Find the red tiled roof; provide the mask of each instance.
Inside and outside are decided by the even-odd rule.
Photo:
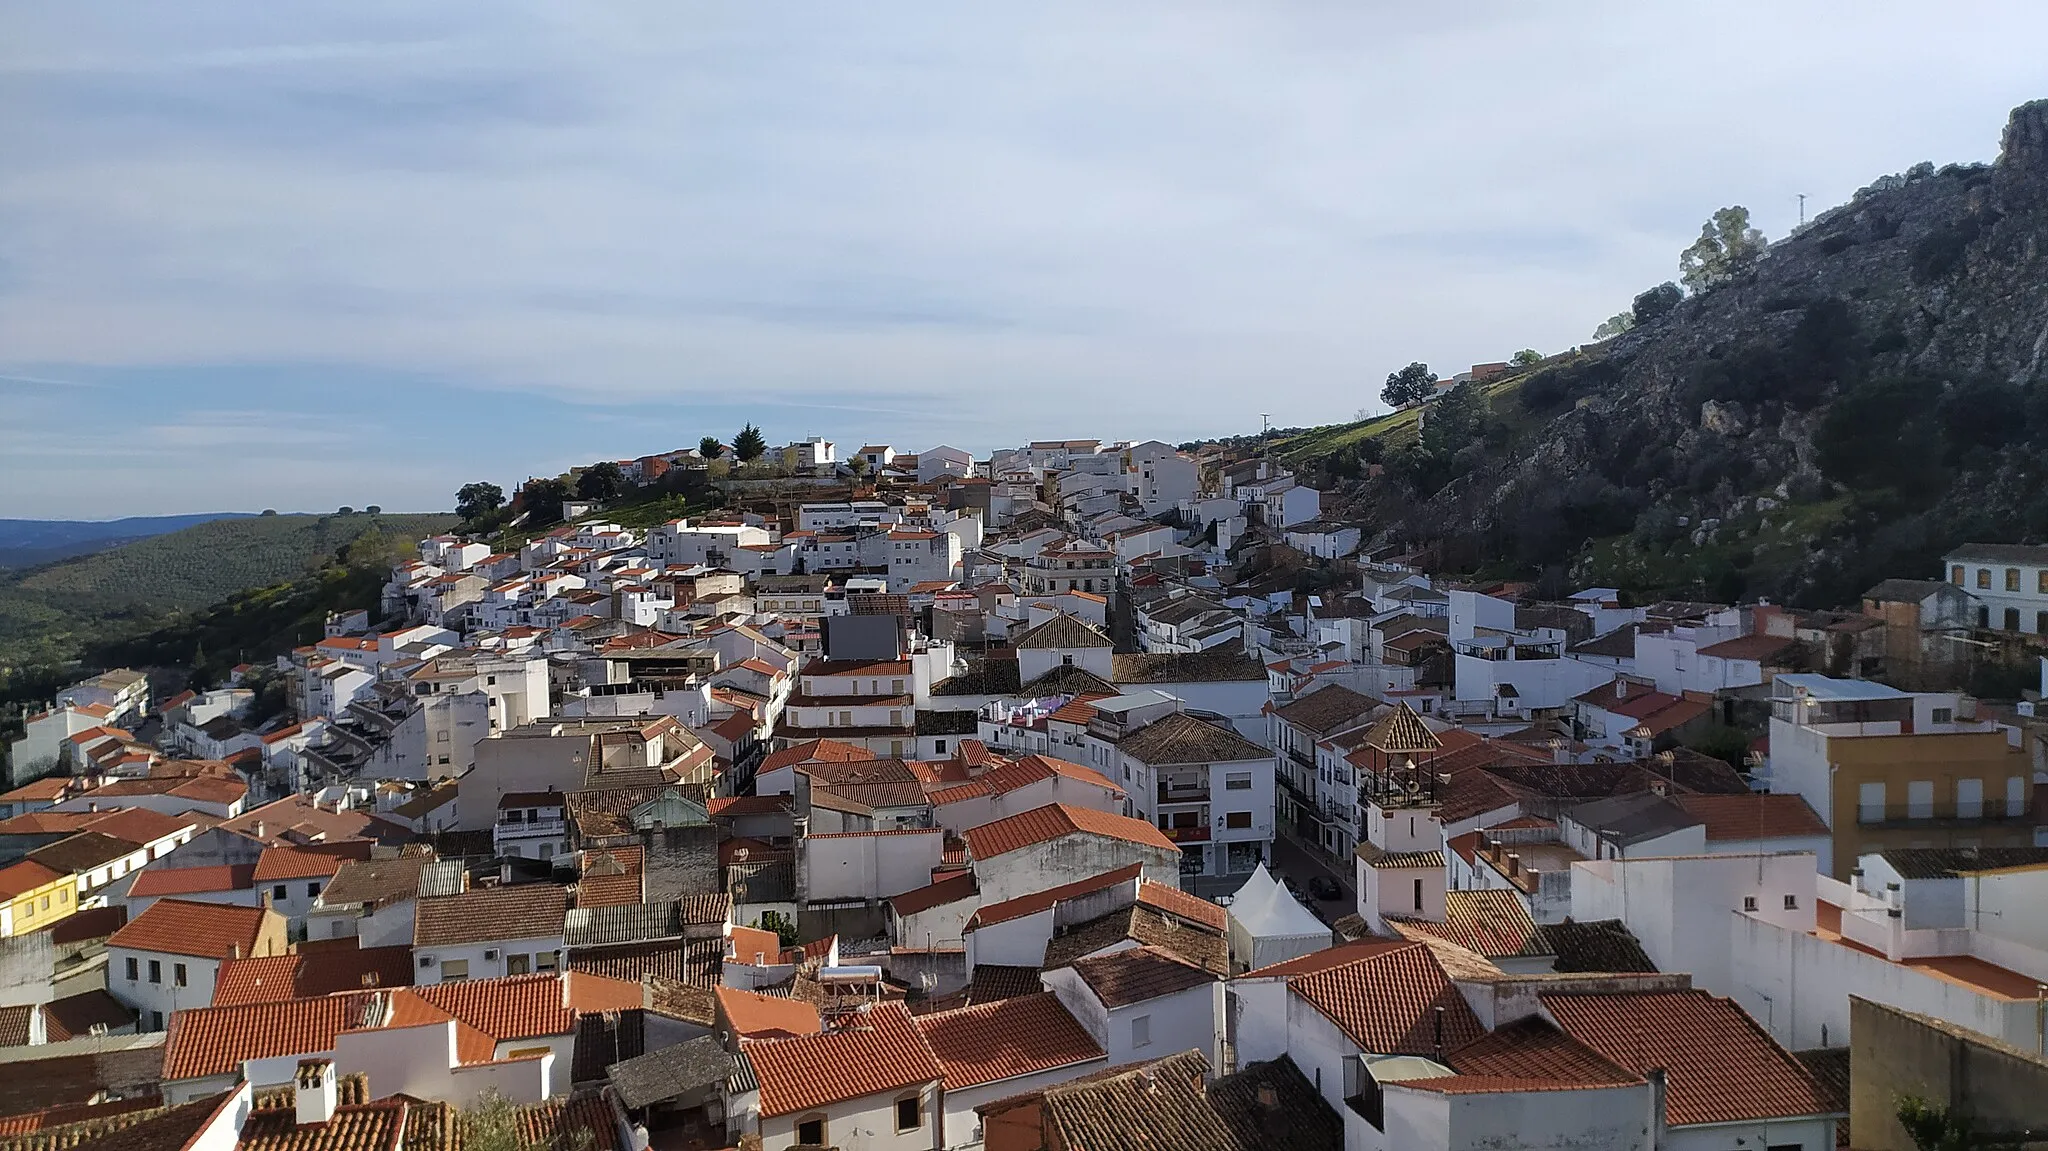
[[[230,960],[219,968],[212,1007],[315,997],[340,992],[411,986],[415,974],[409,947],[350,948],[324,947],[286,955]]]
[[[255,863],[182,868],[149,868],[137,874],[128,892],[129,898],[160,897],[212,892],[247,890],[253,886]]]
[[[958,1090],[1107,1058],[1104,1052],[1051,992],[1041,992],[917,1017],[913,1023],[939,1061],[946,1090]]]
[[[965,831],[965,837],[974,858],[985,861],[997,856],[1074,833],[1083,833],[1178,852],[1178,846],[1148,821],[1062,804],[1051,804]]]
[[[1680,794],[1671,797],[1691,816],[1704,821],[1706,838],[1710,841],[1747,840],[1828,836],[1828,828],[1800,795],[1756,793],[1747,795],[1701,794]]]
[[[0,868],[0,898],[11,899],[30,891],[65,878],[66,874],[34,860],[24,859]]]
[[[1228,930],[1228,912],[1221,906],[1176,888],[1146,879],[1139,883],[1137,902],[1220,932]]]
[[[1057,902],[1103,890],[1138,879],[1142,873],[1142,864],[1134,863],[1110,872],[981,907],[968,919],[967,928],[986,927],[1039,912],[1051,907]]]
[[[1727,640],[1698,649],[1698,654],[1728,659],[1766,661],[1785,649],[1796,645],[1797,640],[1766,634],[1752,634]]]
[[[715,989],[719,1007],[729,1029],[741,1037],[801,1036],[818,1034],[821,1029],[819,1012],[807,1001],[765,995],[750,991],[722,986]]]
[[[140,844],[146,844],[175,835],[196,825],[192,818],[168,816],[145,808],[129,808],[113,812],[101,812],[89,825],[91,830]]]
[[[1165,996],[1216,981],[1217,976],[1161,947],[1142,945],[1076,959],[1070,964],[1075,972],[1105,1007],[1113,1009]]]
[[[480,888],[454,895],[419,898],[415,914],[414,945],[434,946],[513,939],[551,938],[562,935],[567,909],[567,889],[550,884],[529,884],[504,887]]]
[[[52,942],[60,946],[110,936],[127,922],[127,908],[119,904],[84,910],[59,920],[48,928]]]
[[[887,1000],[865,1013],[859,1028],[781,1040],[747,1042],[744,1046],[760,1084],[760,1114],[771,1118],[941,1080],[945,1072],[901,1003]]]
[[[912,915],[935,907],[973,897],[978,892],[975,878],[971,871],[964,871],[920,888],[894,896],[888,902],[897,917]]]
[[[317,848],[281,847],[267,847],[259,856],[253,875],[254,881],[259,884],[294,879],[332,878],[345,862],[368,860],[370,844],[367,840],[356,843]]]
[[[1443,970],[1431,949],[1421,944],[1403,944],[1313,972],[1289,977],[1289,991],[1324,1014],[1367,1053],[1431,1055],[1436,1049],[1436,1008],[1442,1007],[1442,1049],[1449,1050],[1477,1038],[1485,1029]]]
[[[339,1032],[362,1024],[377,1005],[373,996],[357,995],[181,1010],[172,1014],[164,1047],[163,1079],[168,1081],[224,1074],[237,1070],[244,1060],[330,1052]]]
[[[239,956],[253,956],[267,914],[266,909],[161,897],[109,938],[108,946],[224,960]]]
[[[1452,1052],[1446,1060],[1462,1077],[1487,1077],[1542,1082],[1552,1089],[1632,1085],[1643,1081],[1641,1077],[1618,1066],[1539,1017],[1532,1016],[1504,1026]]]
[[[414,987],[411,992],[470,1026],[501,1041],[570,1034],[577,1013],[641,1007],[643,999],[639,985],[574,971],[560,974],[538,974]]]
[[[1444,922],[1390,916],[1410,939],[1414,932],[1422,932],[1451,942],[1489,958],[1516,956],[1522,954],[1535,930],[1529,911],[1517,892],[1504,888],[1447,891]]]
[[[767,814],[790,811],[794,803],[794,796],[786,794],[728,797],[712,797],[707,802],[707,811],[714,816],[737,816]]]
[[[1657,1066],[1668,1073],[1667,1120],[1673,1126],[1783,1118],[1834,1113],[1809,1072],[1762,1030],[1738,1004],[1700,990],[1673,992],[1600,995],[1542,994],[1541,1003],[1565,1033],[1612,1062],[1639,1074]]]
[[[730,929],[728,937],[731,955],[734,961],[744,964],[754,964],[756,956],[761,956],[768,962],[773,962],[782,952],[781,940],[777,933],[757,928],[742,926],[735,926]]]

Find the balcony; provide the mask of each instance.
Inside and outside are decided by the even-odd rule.
[[[1210,788],[1206,785],[1196,786],[1170,786],[1162,782],[1157,789],[1157,799],[1160,804],[1191,804],[1208,802],[1211,796]]]
[[[556,818],[525,821],[505,821],[495,825],[495,835],[500,838],[523,836],[561,836],[567,827],[564,819]]]
[[[1205,826],[1176,827],[1160,828],[1161,832],[1168,838],[1177,843],[1207,842],[1211,837],[1210,830]]]
[[[1957,814],[1952,806],[1945,809],[1904,804],[1877,806],[1859,805],[1856,818],[1859,827],[1870,829],[1896,829],[1919,828],[1937,829],[1994,826],[2023,823],[2031,819],[2031,806],[2023,806],[2019,811],[2011,811],[2001,796],[1996,802],[1986,799],[1980,814],[1967,816]]]
[[[1290,746],[1286,753],[1288,758],[1295,763],[1312,770],[1317,767],[1316,761],[1312,752],[1304,752]]]

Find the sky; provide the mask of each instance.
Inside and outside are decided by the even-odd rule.
[[[2034,3],[1221,3],[843,4],[355,0],[0,2],[0,517],[95,518],[224,510],[439,509],[470,479],[512,485],[583,462],[684,447],[755,421],[775,445],[806,437],[986,451],[1036,437],[1193,438],[1346,420],[1378,405],[1385,374],[1419,358],[1446,374],[1529,347],[1557,352],[1677,270],[1676,258],[1714,208],[1740,202],[1772,238],[1870,181],[1918,162],[1991,161],[2010,107],[2048,94],[2048,7]]]

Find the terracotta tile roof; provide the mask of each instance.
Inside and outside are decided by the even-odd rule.
[[[107,946],[225,960],[236,956],[255,956],[257,943],[265,921],[266,909],[166,898],[155,901],[109,938]]]
[[[639,985],[574,971],[560,974],[537,974],[414,987],[410,992],[457,1019],[501,1041],[570,1034],[576,1013],[640,1007],[644,999]]]
[[[1705,823],[1705,834],[1708,841],[1739,841],[1801,837],[1826,837],[1830,831],[1802,796],[1794,794],[1755,793],[1750,795],[1682,794],[1671,797],[1692,816]]]
[[[1110,872],[981,907],[968,919],[967,928],[985,927],[1039,912],[1051,907],[1056,903],[1137,880],[1142,875],[1142,865],[1134,863]]]
[[[580,908],[642,904],[644,896],[644,848],[638,845],[587,851],[583,871],[576,888],[576,904]]]
[[[234,1091],[206,1096],[176,1107],[121,1111],[102,1104],[82,1121],[59,1127],[46,1126],[2,1144],[8,1151],[60,1151],[76,1147],[90,1147],[98,1151],[177,1151],[197,1144],[203,1132],[235,1098]]]
[[[127,911],[125,905],[112,905],[77,912],[44,929],[50,933],[51,941],[59,946],[95,939],[103,939],[110,936],[127,922]]]
[[[1752,634],[1727,640],[1698,649],[1698,654],[1726,659],[1768,661],[1787,649],[1798,646],[1798,640],[1766,634]]]
[[[0,1007],[0,1047],[20,1047],[28,1045],[31,1037],[31,1026],[37,1007],[31,1004]]]
[[[1378,705],[1379,701],[1339,684],[1332,684],[1274,710],[1281,719],[1318,737],[1352,725]]]
[[[1058,613],[1042,623],[1016,636],[1010,645],[1017,650],[1079,649],[1084,648],[1112,648],[1114,644],[1106,635],[1087,623],[1067,613]]]
[[[1352,960],[1288,978],[1289,990],[1329,1018],[1366,1053],[1409,1054],[1429,1056],[1436,1053],[1435,1008],[1442,1007],[1442,1050],[1451,1050],[1478,1037],[1484,1028],[1427,946],[1411,943],[1373,951]]]
[[[1161,717],[1117,741],[1117,748],[1126,755],[1147,765],[1197,764],[1273,760],[1273,752],[1242,737],[1224,723],[1208,721],[1187,713],[1175,713]]]
[[[900,1002],[884,1001],[865,1013],[858,1028],[773,1041],[747,1041],[743,1048],[760,1082],[760,1115],[771,1118],[941,1080],[944,1071]]]
[[[1251,1065],[1236,1074],[1204,1083],[1210,1069],[1200,1052],[1188,1051],[1162,1059],[1120,1067],[1044,1089],[1034,1097],[1050,1145],[1093,1148],[1171,1148],[1192,1151],[1332,1151],[1343,1146],[1344,1126],[1338,1115],[1287,1057]],[[979,1107],[984,1116],[1003,1108],[1033,1105],[1034,1096],[1028,1095]]]
[[[285,955],[231,960],[223,964],[217,976],[212,1006],[226,1006],[320,996],[339,992],[411,986],[415,977],[411,949],[403,946],[377,948],[323,947]]]
[[[4,867],[0,867],[0,898],[10,899],[48,884],[64,879],[69,873],[60,871],[33,860],[23,859]]]
[[[294,879],[332,878],[346,862],[368,859],[371,844],[367,841],[327,848],[270,847],[261,852],[252,878],[259,884]]]
[[[711,815],[729,817],[778,813],[792,810],[795,800],[793,795],[780,794],[734,797],[715,797],[708,800],[707,809]]]
[[[1425,932],[1490,958],[1526,955],[1535,927],[1527,907],[1516,892],[1504,888],[1451,891],[1446,893],[1446,914],[1443,923],[1389,916],[1405,931]]]
[[[777,933],[757,928],[736,925],[730,929],[727,938],[730,948],[729,954],[735,963],[754,964],[757,956],[765,957],[768,963],[776,962],[782,950],[781,940]]]
[[[409,853],[396,858],[345,862],[322,891],[322,902],[330,906],[345,904],[363,904],[374,908],[393,902],[415,897],[418,892],[421,870],[434,861],[431,853]]]
[[[899,917],[911,915],[945,904],[972,898],[978,893],[974,875],[969,871],[956,874],[923,887],[892,897],[889,902],[894,914]]]
[[[815,1035],[822,1030],[817,1008],[806,1001],[767,995],[730,987],[715,988],[720,1013],[727,1029],[736,1035],[748,1038]]]
[[[109,1030],[127,1026],[135,1021],[136,1013],[121,1003],[104,989],[95,989],[52,1001],[41,1006],[47,1039],[51,1043],[92,1034],[95,1027],[103,1027]]]
[[[236,864],[232,865],[181,868],[149,868],[137,874],[128,892],[130,898],[175,896],[200,893],[248,890],[253,886],[255,864]]]
[[[1488,1078],[1496,1080],[1517,1080],[1551,1089],[1621,1086],[1643,1083],[1641,1076],[1620,1067],[1539,1017],[1531,1016],[1499,1028],[1450,1053],[1445,1061],[1459,1073],[1459,1078]],[[1429,1086],[1430,1081],[1403,1081],[1404,1085]]]
[[[964,836],[974,859],[986,861],[997,856],[1072,834],[1081,833],[1179,853],[1179,847],[1148,821],[1062,804],[1051,804],[967,830]]]
[[[414,946],[443,946],[511,939],[547,938],[562,935],[567,911],[567,890],[550,884],[529,884],[476,889],[456,895],[420,898],[415,915]]]
[[[124,1099],[114,1099],[99,1103],[64,1104],[28,1112],[0,1117],[0,1136],[19,1136],[52,1129],[84,1124],[80,1131],[99,1130],[105,1131],[118,1130],[151,1117],[162,1109],[162,1097],[152,1094]],[[7,1146],[11,1150],[31,1145],[11,1141]]]
[[[1085,725],[1095,717],[1096,709],[1091,705],[1102,699],[1114,698],[1113,693],[1082,692],[1048,715],[1048,719],[1052,721]]]
[[[1612,1062],[1639,1074],[1661,1066],[1668,1072],[1667,1121],[1674,1126],[1833,1114],[1833,1105],[1807,1070],[1764,1032],[1734,1001],[1697,991],[1601,995],[1541,995],[1542,1005],[1563,1031]]]
[[[917,1017],[913,1023],[939,1062],[946,1090],[958,1090],[1107,1058],[1104,1052],[1052,993],[1041,992]]]
[[[1106,1008],[1115,1009],[1215,982],[1219,975],[1189,963],[1160,947],[1142,946],[1076,960],[1072,968]]]
[[[405,1146],[404,1137],[411,1108],[438,1108],[446,1105],[395,1098],[336,1108],[331,1119],[315,1128],[299,1126],[295,1112],[278,1107],[253,1110],[242,1125],[237,1151],[378,1151]]]
[[[1375,869],[1404,870],[1442,870],[1447,861],[1442,850],[1402,852],[1387,852],[1369,843],[1360,845],[1354,852],[1355,858]]]
[[[1137,902],[1219,932],[1228,931],[1228,912],[1221,906],[1179,889],[1147,879],[1141,879],[1137,894]]]
[[[1655,973],[1657,969],[1636,939],[1620,920],[1590,921],[1569,921],[1536,926],[1526,955],[1554,955],[1553,970],[1560,973],[1605,972],[1628,973]]]
[[[978,1005],[1035,994],[1045,990],[1037,967],[977,963],[967,993],[966,1002],[971,1005]]]
[[[142,844],[147,844],[170,837],[195,826],[195,820],[189,816],[169,816],[144,808],[129,808],[113,812],[103,812],[92,817],[89,826],[93,831]]]
[[[332,1051],[338,1033],[377,1018],[382,1006],[371,994],[180,1010],[172,1014],[164,1047],[163,1079],[169,1081],[232,1073],[246,1060]]]

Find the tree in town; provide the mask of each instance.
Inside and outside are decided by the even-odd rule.
[[[1526,348],[1516,352],[1511,358],[1510,363],[1517,367],[1530,367],[1540,362],[1543,358],[1542,354],[1533,349]]]
[[[854,455],[847,462],[849,469],[856,478],[861,477],[868,469],[868,463],[866,457],[859,455]]]
[[[1918,1151],[2017,1151],[2018,1144],[1990,1139],[1978,1132],[1972,1117],[1917,1097],[1903,1096],[1897,1100],[1896,1118]]]
[[[748,423],[736,434],[732,445],[734,457],[739,463],[749,463],[763,455],[768,447],[758,426]]]
[[[1647,325],[1671,312],[1684,298],[1684,291],[1675,282],[1667,281],[1637,295],[1633,300],[1631,312],[1632,325]]]
[[[530,517],[529,524],[543,524],[560,520],[563,515],[563,505],[570,495],[569,486],[559,478],[530,480],[521,490],[520,504]]]
[[[458,489],[455,509],[457,514],[465,520],[474,521],[498,510],[505,502],[504,492],[497,484],[484,482],[471,482]]]
[[[1609,339],[1631,330],[1636,322],[1632,312],[1624,311],[1609,318],[1596,327],[1592,337],[1597,341]]]
[[[587,1151],[594,1143],[594,1134],[586,1129],[571,1130],[565,1124],[551,1141],[530,1139],[527,1134],[528,1126],[523,1120],[524,1107],[506,1098],[495,1086],[485,1089],[460,1115],[460,1145],[466,1151]]]
[[[724,453],[724,447],[715,437],[705,436],[700,441],[698,448],[699,455],[708,460],[717,459]]]
[[[1751,268],[1768,245],[1762,233],[1750,226],[1748,210],[1741,205],[1721,208],[1702,226],[1700,238],[1683,252],[1680,259],[1681,279],[1686,289],[1696,294],[1717,286]]]
[[[601,461],[586,468],[577,476],[576,493],[580,499],[598,501],[614,499],[622,492],[625,486],[624,478],[618,465],[612,461]]]
[[[1425,400],[1435,391],[1436,374],[1423,362],[1414,362],[1402,369],[1389,375],[1381,394],[1382,399],[1391,407],[1398,408]]]

